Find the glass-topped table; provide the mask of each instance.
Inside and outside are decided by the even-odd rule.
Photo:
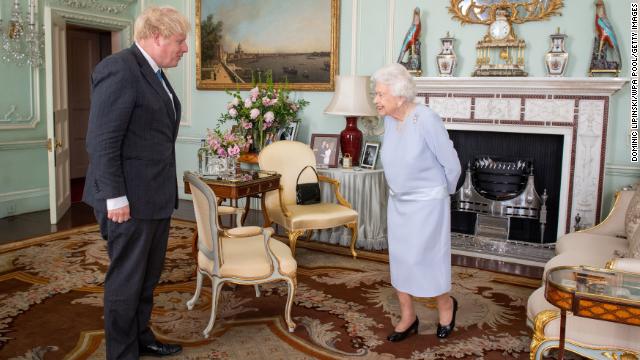
[[[563,266],[550,269],[546,276],[545,297],[551,304],[561,309],[559,349],[559,360],[563,359],[564,352],[566,323],[566,312],[570,311],[577,316],[631,325],[640,326],[640,274],[580,266],[574,267]]]

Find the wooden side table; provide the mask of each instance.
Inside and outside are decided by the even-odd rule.
[[[551,269],[547,274],[545,281],[545,298],[552,304],[561,309],[559,349],[559,360],[563,360],[566,334],[566,312],[570,311],[576,316],[631,325],[640,326],[640,274],[593,268],[582,266],[574,267],[562,266]]]

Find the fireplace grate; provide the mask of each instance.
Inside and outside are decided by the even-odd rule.
[[[509,239],[510,224],[511,218],[535,219],[539,221],[540,227],[540,244],[544,243],[544,232],[546,224],[547,211],[546,207],[547,193],[546,188],[541,197],[537,194],[534,184],[533,164],[528,160],[507,160],[485,156],[474,159],[473,166],[468,164],[463,185],[452,197],[452,211],[458,211],[476,213],[475,235],[505,240]]]

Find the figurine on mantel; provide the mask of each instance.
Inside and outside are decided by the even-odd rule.
[[[453,44],[455,38],[450,36],[448,31],[446,37],[441,38],[442,46],[441,52],[437,56],[437,62],[439,74],[441,76],[453,76],[457,63],[456,55],[454,51]]]
[[[556,33],[550,35],[551,39],[551,49],[545,56],[545,62],[548,75],[556,77],[564,76],[569,56],[565,49],[564,40],[565,42],[566,35],[560,33],[560,29],[558,28]]]
[[[612,25],[607,16],[603,0],[596,0],[595,28],[596,34],[594,42],[590,66],[589,75],[600,73],[611,73],[617,76],[621,68],[621,56],[618,42]]]
[[[397,62],[405,67],[414,76],[422,76],[420,53],[421,53],[421,43],[419,38],[421,30],[420,7],[415,7],[413,14],[413,21],[404,38],[402,46],[398,57]]]

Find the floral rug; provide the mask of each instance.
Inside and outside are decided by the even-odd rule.
[[[187,310],[185,303],[192,296],[195,285],[190,244],[194,223],[173,221],[165,269],[156,292],[152,321],[152,328],[160,340],[183,344],[185,350],[174,359],[415,359],[527,359],[531,333],[525,324],[525,307],[528,296],[540,283],[536,280],[462,267],[453,267],[453,295],[460,301],[456,329],[449,339],[440,341],[435,335],[437,313],[433,299],[415,299],[420,323],[419,334],[399,343],[388,343],[386,337],[399,317],[399,309],[394,291],[389,282],[388,264],[323,253],[299,248],[296,255],[298,262],[298,287],[292,314],[297,326],[293,334],[287,331],[283,319],[286,291],[284,284],[262,285],[262,297],[256,298],[252,286],[223,287],[215,328],[208,340],[201,336],[210,316],[210,284],[206,279],[203,293],[192,312]],[[52,235],[0,246],[0,359],[105,359],[102,307],[102,284],[108,263],[105,243],[94,225]]]

